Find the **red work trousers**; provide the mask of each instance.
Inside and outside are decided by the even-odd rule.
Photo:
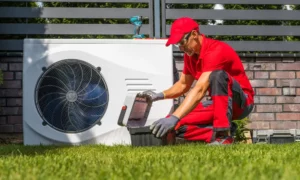
[[[209,79],[210,83],[210,87],[209,88],[210,92],[211,100],[201,102],[192,111],[179,121],[175,128],[177,136],[191,141],[203,141],[208,143],[212,141],[213,136],[213,132],[228,130],[232,130],[232,120],[242,119],[249,115],[253,108],[253,97],[244,92],[237,81],[232,78],[229,74],[222,70],[218,70],[212,72]]]

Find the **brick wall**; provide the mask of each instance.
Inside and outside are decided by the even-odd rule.
[[[300,58],[242,58],[243,63],[248,76],[255,90],[256,95],[255,100],[256,105],[250,117],[250,122],[249,127],[253,129],[266,129],[270,128],[275,129],[279,129],[300,128],[300,62]],[[1,108],[0,113],[0,133],[22,133],[22,57],[0,57],[0,67],[4,73],[4,84],[0,86],[0,104]],[[178,58],[176,61],[176,65],[180,72],[182,69],[182,59]]]
[[[3,72],[4,79],[4,83],[0,87],[0,107],[1,105],[0,112],[0,133],[23,133],[22,124],[22,72],[23,66],[21,57],[0,57],[0,67]]]
[[[249,117],[250,123],[248,124],[248,128],[253,129],[283,129],[300,128],[300,62],[300,58],[241,58],[248,77],[255,91],[255,105],[254,109]],[[179,71],[181,72],[183,65],[182,58],[176,58],[176,64]]]
[[[251,58],[247,59],[243,57],[243,63],[248,76],[255,91],[255,108],[249,118],[251,121],[248,128],[257,129],[283,129],[300,128],[300,78],[300,58]]]

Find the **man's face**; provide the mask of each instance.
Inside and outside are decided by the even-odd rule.
[[[195,47],[197,43],[193,40],[194,38],[192,37],[196,35],[195,34],[193,31],[185,35],[184,36],[180,42],[176,44],[177,48],[178,46],[180,50],[185,52],[188,56],[193,56],[195,53]]]

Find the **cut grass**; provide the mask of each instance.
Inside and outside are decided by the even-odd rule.
[[[38,146],[27,147],[20,145],[0,146],[0,179],[28,179],[32,180],[37,179],[107,179],[135,179],[195,179],[290,179],[299,179],[300,169],[299,157],[300,151],[300,144],[296,144],[273,145],[243,144],[224,147],[211,147],[199,144],[190,144],[160,147],[139,147],[117,146],[109,147],[96,145],[78,146],[74,147]]]

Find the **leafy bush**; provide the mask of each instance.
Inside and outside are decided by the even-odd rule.
[[[247,118],[245,118],[241,120],[236,120],[232,121],[237,125],[237,130],[235,136],[235,141],[239,143],[245,143],[247,141],[247,137],[245,136],[245,132],[249,130],[246,128],[246,124],[247,126],[249,119]]]

